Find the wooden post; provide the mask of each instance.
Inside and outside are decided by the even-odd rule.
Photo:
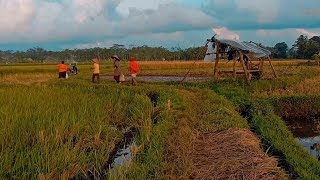
[[[241,50],[239,50],[240,55],[240,59],[244,72],[246,79],[248,84],[250,84],[250,75],[245,64],[243,57],[244,56]]]
[[[259,68],[258,69],[262,72],[263,71],[264,59],[263,58],[259,58],[260,63],[259,64]]]
[[[235,81],[236,79],[236,58],[234,58],[233,61],[233,77]]]
[[[277,76],[274,68],[271,61],[270,57],[268,55],[268,60],[273,72],[275,78],[277,78]]]
[[[220,43],[218,42],[216,42],[216,58],[214,70],[214,79],[217,80],[218,80],[219,72],[218,67],[219,69],[219,59],[220,47]]]

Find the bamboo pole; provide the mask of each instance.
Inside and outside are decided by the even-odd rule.
[[[277,78],[277,75],[271,61],[270,57],[268,55],[268,60],[273,72],[275,78]]]
[[[218,67],[219,69],[219,59],[220,47],[220,43],[218,42],[216,42],[216,58],[214,70],[214,79],[217,80],[218,80],[219,72]]]
[[[241,50],[239,51],[240,55],[240,59],[244,72],[246,79],[248,84],[250,84],[250,76],[244,61],[243,56],[244,56]]]

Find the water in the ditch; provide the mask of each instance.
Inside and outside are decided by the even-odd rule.
[[[130,147],[135,147],[136,145],[134,141],[134,139],[138,132],[136,129],[129,129],[131,130],[126,130],[128,131],[124,133],[124,138],[120,143],[116,145],[116,147],[113,152],[111,152],[110,156],[107,162],[107,167],[110,168],[115,168],[121,166],[119,165],[123,165],[126,161],[130,161],[131,159],[131,152]]]
[[[296,139],[298,143],[302,146],[313,156],[318,159],[320,158],[320,118],[316,119],[302,120],[294,120],[286,121],[287,126],[289,127]]]

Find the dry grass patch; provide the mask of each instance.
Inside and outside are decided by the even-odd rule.
[[[191,158],[194,164],[194,168],[192,179],[248,179],[252,180],[257,179],[287,179],[286,175],[277,166],[277,159],[269,156],[261,150],[259,140],[251,131],[244,129],[231,129],[217,133],[202,134],[197,137],[194,142],[193,153]]]
[[[15,84],[29,85],[33,83],[36,83],[45,82],[55,77],[55,74],[51,73],[41,73],[29,74],[25,73],[27,74],[11,74],[3,75],[1,78],[0,83],[7,84]]]

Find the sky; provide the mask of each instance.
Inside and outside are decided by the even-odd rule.
[[[109,47],[115,44],[123,44],[129,47],[145,45],[154,46],[162,46],[168,48],[175,47],[186,48],[204,45],[206,40],[216,34],[219,39],[232,39],[244,41],[253,41],[268,46],[273,46],[279,42],[286,42],[290,47],[300,34],[310,37],[320,35],[320,0],[314,0],[0,0],[0,50],[24,50],[34,47],[40,47],[50,50],[77,49],[100,47]]]

